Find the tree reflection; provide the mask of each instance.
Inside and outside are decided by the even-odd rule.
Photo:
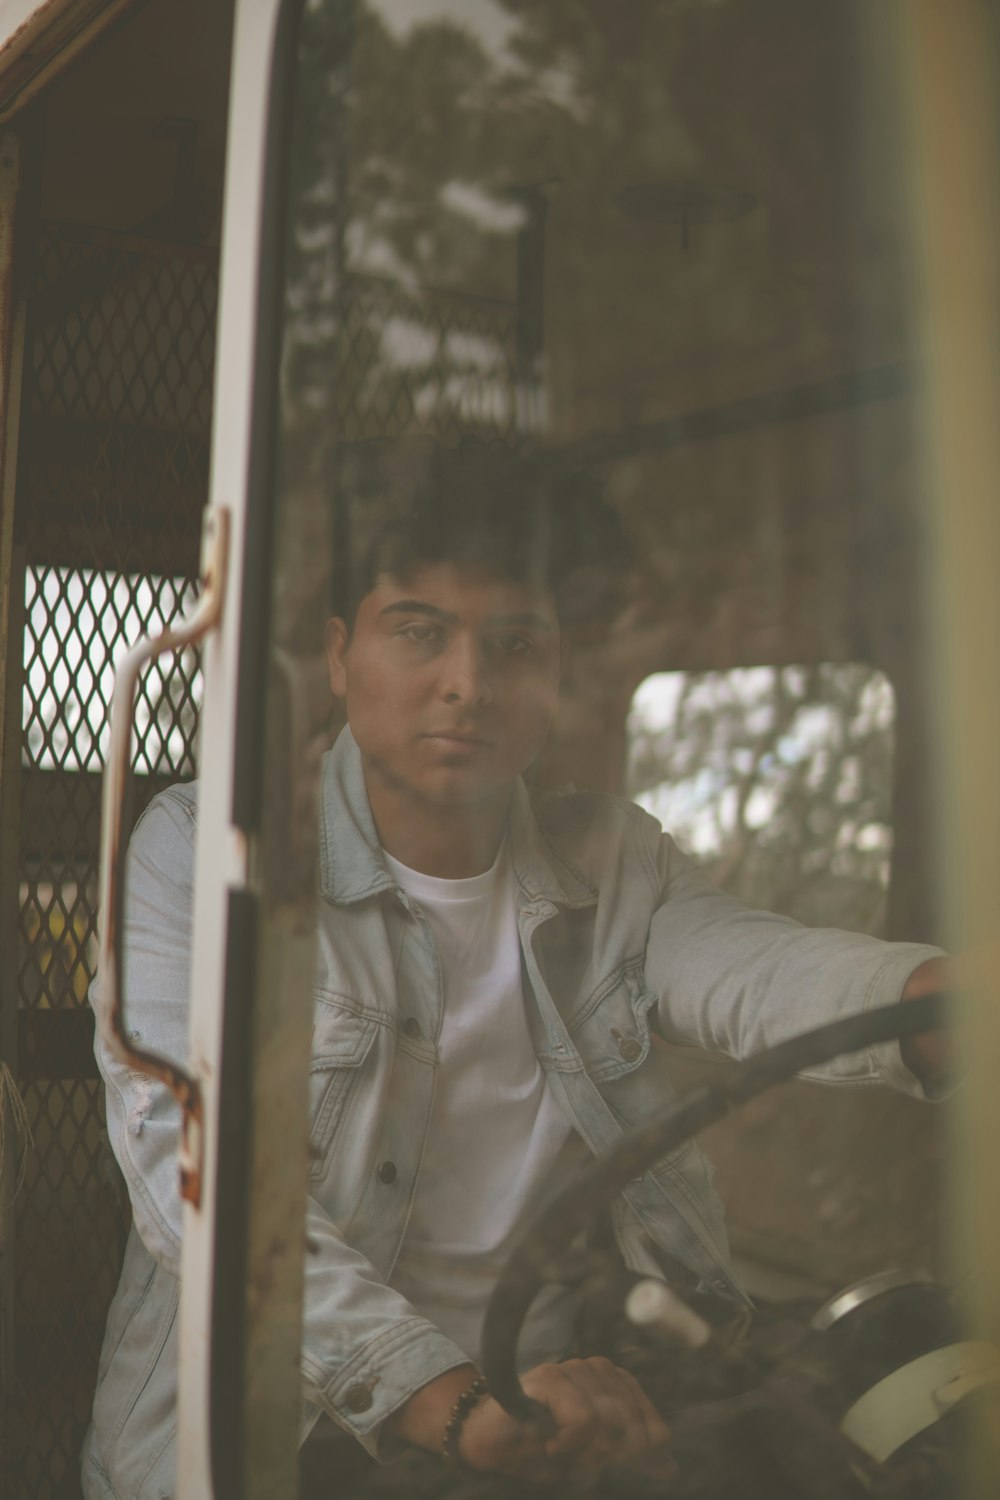
[[[891,851],[893,693],[885,676],[862,664],[822,664],[808,667],[759,668],[697,674],[677,673],[650,678],[636,693],[629,723],[628,793],[660,818],[682,844],[707,864],[715,882],[753,904],[815,922],[881,933]]]

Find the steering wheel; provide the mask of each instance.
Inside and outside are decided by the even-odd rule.
[[[716,1122],[738,1106],[801,1071],[834,1058],[882,1042],[909,1037],[941,1026],[945,1021],[947,996],[933,994],[841,1019],[785,1041],[737,1065],[722,1078],[692,1090],[626,1138],[610,1153],[596,1160],[538,1214],[518,1240],[496,1284],[485,1315],[482,1344],[482,1366],[492,1395],[513,1417],[526,1422],[545,1422],[548,1413],[524,1393],[517,1375],[517,1347],[522,1324],[539,1290],[547,1283],[573,1284],[585,1278],[591,1268],[567,1259],[566,1250],[575,1236],[591,1222],[596,1209],[612,1200],[633,1179],[710,1124]]]

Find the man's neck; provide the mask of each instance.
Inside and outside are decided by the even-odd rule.
[[[401,799],[369,777],[367,792],[381,847],[400,863],[415,871],[441,879],[463,879],[483,873],[493,866],[505,833],[510,802],[510,793],[474,806],[451,807],[409,798]]]

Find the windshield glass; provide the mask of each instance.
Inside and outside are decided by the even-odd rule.
[[[652,0],[582,4],[314,2],[302,14],[295,88],[281,376],[281,480],[287,517],[278,564],[280,719],[271,816],[314,818],[319,877],[310,1179],[320,1224],[341,1226],[347,1249],[319,1246],[344,1276],[326,1303],[306,1298],[305,1345],[362,1318],[375,1338],[412,1340],[414,1371],[367,1366],[334,1397],[306,1393],[311,1432],[301,1460],[315,1484],[345,1450],[364,1468],[370,1430],[419,1456],[484,1361],[483,1317],[503,1267],[541,1207],[684,1090],[730,1078],[736,1061],[836,1018],[897,1001],[938,938],[921,663],[922,529],[913,420],[913,355],[890,33],[868,5],[777,0]],[[786,1451],[721,1424],[708,1439],[685,1428],[684,1410],[746,1390],[731,1361],[784,1372],[834,1434],[868,1377],[805,1375],[808,1318],[849,1283],[898,1269],[869,1335],[884,1362],[893,1318],[951,1318],[944,1292],[908,1278],[941,1269],[941,1116],[926,1108],[912,1053],[892,1042],[822,1062],[691,1142],[681,1137],[566,1224],[564,1269],[526,1311],[515,1360],[527,1390],[549,1401],[540,1365],[600,1355],[638,1376],[649,1401],[677,1425],[676,1455],[690,1493],[802,1494],[831,1451],[804,1433]],[[726,1349],[711,1381],[668,1323],[641,1334],[624,1313],[627,1288],[642,1275],[667,1279]],[[470,1399],[449,1430],[484,1469],[528,1476],[488,1447],[489,1404]],[[906,1420],[878,1461],[923,1441]],[[779,1357],[768,1344],[775,1321],[797,1329]],[[288,765],[308,765],[316,786],[305,794]],[[580,1287],[580,1255],[590,1251],[601,1265]]]
[[[953,1462],[912,1413],[873,1437],[852,1413],[871,1385],[896,1370],[895,1327],[921,1327],[914,1359],[957,1339],[957,1318],[942,1287],[942,1115],[925,1107],[942,1083],[918,1046],[873,1040],[802,1060],[799,1077],[703,1130],[679,1129],[579,1201],[571,1184],[689,1090],[733,1087],[740,1061],[836,1019],[894,1004],[939,974],[920,581],[924,558],[892,33],[869,5],[768,0],[553,4],[317,2],[304,7],[298,44],[281,355],[280,484],[268,817],[312,852],[270,880],[319,879],[310,1092],[310,1258],[306,1273],[304,1494],[347,1461],[363,1492],[388,1454],[404,1454],[403,1488],[432,1482],[425,1455],[444,1450],[495,1476],[573,1481],[606,1466],[681,1472],[679,1494],[804,1495],[828,1466],[849,1495],[854,1463]],[[519,1435],[516,1376],[564,1432],[553,1381],[614,1405],[629,1391],[628,1440],[574,1430],[572,1462]],[[770,1375],[790,1383],[809,1418],[687,1420],[706,1401],[747,1401]],[[548,1204],[546,1282],[488,1312],[507,1265]],[[626,1295],[643,1278],[671,1287],[684,1309],[629,1317]],[[859,1280],[864,1292],[809,1324],[823,1305]],[[837,1341],[868,1351],[837,1364]]]

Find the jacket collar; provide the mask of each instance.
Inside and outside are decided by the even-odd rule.
[[[549,901],[560,907],[576,908],[597,903],[597,891],[555,846],[540,822],[533,804],[532,795],[522,779],[518,778],[513,791],[510,818],[510,849],[515,878],[528,900]]]
[[[360,751],[349,728],[345,727],[331,750],[323,758],[321,774],[320,865],[320,893],[333,904],[348,905],[395,887],[395,883],[385,866],[367,794]],[[550,901],[561,907],[577,907],[595,903],[598,893],[570,863],[556,851],[539,824],[528,789],[518,777],[512,797],[510,821],[512,863],[518,884],[528,900]]]
[[[392,887],[394,883],[383,861],[377,833],[368,800],[360,751],[349,728],[345,726],[331,750],[323,756],[321,772],[320,873],[320,893],[335,904],[350,904]]]

